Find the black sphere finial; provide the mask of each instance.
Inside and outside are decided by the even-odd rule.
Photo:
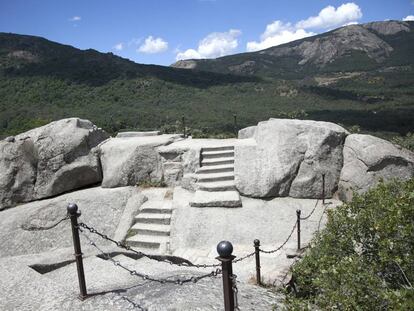
[[[233,251],[233,245],[228,241],[222,241],[218,243],[217,247],[217,251],[220,256],[225,258],[231,256]]]
[[[75,203],[69,203],[67,207],[68,214],[73,215],[75,215],[77,213],[78,207]]]
[[[254,246],[260,246],[260,240],[256,239],[254,241]]]

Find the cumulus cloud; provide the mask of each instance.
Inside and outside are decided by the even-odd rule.
[[[360,8],[357,4],[351,2],[351,3],[342,4],[342,5],[335,9],[336,8],[332,6],[328,6],[321,10],[317,16],[312,16],[305,20],[300,21],[296,24],[296,28],[301,28],[305,29],[312,28],[322,28],[324,29],[332,27],[340,26],[352,22],[356,21],[362,17],[362,12]]]
[[[124,49],[124,45],[122,42],[117,44],[112,48],[118,51],[122,51]]]
[[[82,20],[81,19],[81,17],[79,16],[74,16],[70,18],[69,21],[74,22]]]
[[[166,51],[168,48],[168,42],[167,42],[163,39],[159,37],[157,38],[152,37],[154,36],[150,36],[145,39],[145,40],[143,44],[139,47],[137,51],[143,53],[151,54],[160,53]]]
[[[260,42],[254,41],[247,42],[246,49],[250,52],[264,49],[296,40],[306,37],[311,36],[316,34],[302,29],[297,29],[289,23],[284,23],[280,21],[274,21],[274,22],[266,26],[265,32],[261,36]]]
[[[224,56],[232,53],[238,46],[238,40],[237,38],[241,35],[241,31],[236,29],[231,29],[227,32],[215,32],[208,35],[199,42],[197,49],[188,49],[182,52],[178,52],[176,56],[176,60],[189,59],[214,58]]]
[[[335,8],[332,6],[328,6],[321,10],[317,16],[312,16],[293,25],[290,23],[285,23],[279,20],[277,20],[267,25],[265,31],[261,36],[259,41],[253,41],[247,42],[246,48],[248,52],[264,49],[307,37],[317,34],[306,29],[313,29],[311,28],[323,29],[327,29],[332,27],[356,24],[358,19],[362,17],[361,9],[354,3],[347,3]]]
[[[404,18],[403,17],[403,21],[414,21],[414,15],[409,15]]]

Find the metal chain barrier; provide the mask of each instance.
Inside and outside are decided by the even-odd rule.
[[[88,240],[90,244],[98,250],[106,259],[110,261],[116,266],[128,271],[131,275],[142,278],[144,280],[152,281],[157,282],[163,284],[168,283],[173,284],[182,285],[189,282],[196,283],[202,279],[209,277],[214,277],[221,274],[221,270],[217,269],[209,273],[198,276],[192,276],[189,278],[185,278],[181,279],[179,278],[172,280],[167,278],[163,279],[155,278],[145,274],[139,273],[138,271],[129,268],[125,266],[119,261],[117,261],[111,257],[108,253],[104,252],[81,228],[78,228],[81,234]]]
[[[260,249],[260,252],[268,254],[274,253],[280,250],[285,246],[292,236],[296,228],[297,224],[297,222],[295,222],[294,226],[293,226],[291,231],[289,235],[285,241],[277,248],[273,250],[264,250]]]
[[[300,217],[300,220],[306,220],[310,218],[315,211],[319,202],[319,198],[316,202],[316,203],[313,209],[308,216],[304,217]]]
[[[250,253],[233,261],[233,263],[236,263],[244,260],[253,256],[254,254],[255,256],[255,252],[251,252],[253,253]]]
[[[69,219],[69,216],[66,216],[58,221],[52,225],[43,227],[25,227],[24,229],[31,231],[38,231],[49,230],[56,227],[64,221]]]
[[[106,235],[101,233],[92,227],[89,226],[84,223],[79,223],[79,227],[81,227],[89,231],[90,232],[99,236],[103,239],[109,241],[114,244],[118,247],[132,252],[136,254],[147,258],[151,260],[156,260],[154,261],[169,263],[170,265],[174,265],[182,267],[203,268],[216,268],[220,266],[221,264],[220,263],[216,264],[197,264],[179,263],[175,263],[167,259],[163,259],[158,256],[156,256],[144,253],[136,250],[122,242],[116,241],[110,238]]]
[[[320,230],[321,225],[323,217],[326,212],[328,205],[326,205],[325,204],[324,209],[322,213],[318,223],[318,227],[317,232],[321,231]]]

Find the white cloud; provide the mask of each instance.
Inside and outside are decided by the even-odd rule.
[[[167,50],[168,48],[168,42],[167,42],[163,39],[159,37],[157,38],[152,37],[154,36],[150,36],[145,39],[145,40],[143,44],[139,47],[137,51],[143,53],[153,54],[163,52]]]
[[[336,9],[332,6],[328,6],[323,9],[319,12],[318,16],[312,16],[305,20],[302,20],[295,24],[296,28],[301,28],[305,29],[312,28],[318,28],[327,29],[325,28],[340,26],[352,22],[356,21],[362,17],[362,12],[360,8],[357,4],[351,2],[349,3],[343,4]]]
[[[404,18],[403,17],[403,21],[414,21],[414,15],[409,15]]]
[[[309,17],[308,19],[302,20],[293,25],[290,23],[285,23],[279,20],[273,22],[267,25],[265,31],[261,36],[259,41],[253,41],[247,42],[246,49],[250,52],[264,49],[307,37],[317,34],[306,29],[313,28],[326,29],[337,26],[343,26],[356,24],[358,19],[362,17],[361,9],[354,3],[346,3],[335,9],[334,7],[328,6],[321,10],[317,16]]]
[[[188,49],[183,52],[178,52],[176,56],[176,60],[189,59],[214,58],[224,56],[232,53],[238,46],[238,41],[237,37],[241,36],[241,31],[236,29],[231,29],[227,32],[215,32],[208,35],[199,42],[197,49]]]
[[[70,18],[69,21],[76,22],[76,21],[80,21],[82,18],[79,16],[74,16]]]
[[[112,48],[118,51],[122,51],[124,48],[124,42],[123,44],[122,42],[117,44]]]
[[[310,36],[314,35],[316,34],[312,32],[308,32],[303,29],[297,29],[289,23],[284,23],[279,20],[267,25],[265,31],[261,36],[261,40],[259,42],[253,41],[247,43],[246,48],[249,52],[265,49],[274,46],[282,44]]]
[[[349,22],[342,25],[343,26],[355,25],[360,24],[356,21],[351,21],[353,22]]]

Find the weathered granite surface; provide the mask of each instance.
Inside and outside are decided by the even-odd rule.
[[[352,199],[353,190],[359,193],[364,193],[379,182],[381,180],[387,181],[392,179],[407,180],[414,177],[414,153],[393,144],[385,140],[369,135],[353,134],[346,137],[344,148],[344,165],[341,172],[339,186],[339,197],[343,200],[348,201]]]
[[[163,177],[160,156],[156,149],[157,147],[170,144],[175,141],[181,139],[179,135],[164,135],[135,137],[129,137],[113,138],[100,145],[100,157],[102,165],[103,174],[102,187],[106,188],[110,188],[126,186],[133,186],[144,180],[160,181]]]
[[[255,197],[269,197],[286,196],[306,198],[320,198],[322,194],[322,174],[326,174],[325,183],[325,193],[329,198],[336,190],[342,165],[342,151],[344,139],[348,133],[345,129],[333,123],[302,120],[275,119],[258,123],[252,138],[243,139],[235,146],[235,180],[237,189],[244,195]]]
[[[222,281],[220,277],[202,279],[199,283],[188,283],[184,285],[154,283],[131,275],[127,271],[115,266],[109,261],[96,257],[97,253],[92,251],[85,254],[84,264],[86,281],[88,292],[93,296],[81,302],[77,297],[79,290],[75,264],[71,263],[45,274],[40,274],[28,266],[39,261],[41,257],[54,257],[51,253],[38,254],[36,258],[32,256],[14,257],[12,262],[8,259],[0,259],[0,272],[2,276],[0,302],[0,310],[146,310],[150,311],[179,310],[223,310]],[[205,273],[209,273],[211,269],[196,270],[187,268],[179,268],[163,263],[157,263],[144,258],[134,260],[124,255],[117,255],[114,259],[131,268],[158,278],[173,277],[171,278],[196,276]],[[240,308],[244,310],[278,310],[282,299],[280,295],[267,289],[243,283],[238,283],[238,297]],[[73,255],[61,253],[55,260],[73,258]]]
[[[98,183],[102,178],[101,169],[95,147],[109,136],[86,119],[70,118],[53,122],[44,126],[37,128],[0,142],[0,210],[21,203],[53,196],[71,190]]]
[[[110,236],[114,235],[129,199],[132,197],[137,209],[142,199],[136,198],[139,190],[134,187],[128,187],[112,189],[104,189],[98,187],[94,188],[81,190],[59,196],[55,198],[25,204],[15,208],[2,211],[0,215],[0,257],[14,256],[25,254],[38,253],[50,250],[72,246],[70,221],[66,221],[54,228],[49,230],[38,230],[39,228],[50,226],[67,215],[66,207],[68,203],[76,203],[82,214],[79,220],[95,227]]]

